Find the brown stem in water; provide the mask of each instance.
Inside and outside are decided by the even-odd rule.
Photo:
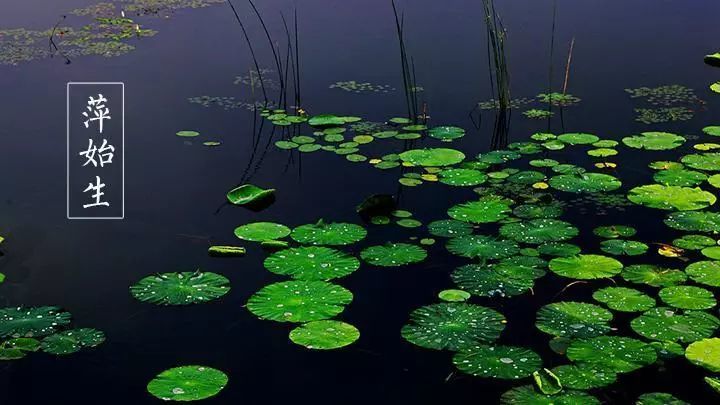
[[[573,50],[574,46],[575,38],[573,37],[571,41],[570,47],[567,60],[565,73],[565,77],[563,87],[563,95],[565,95],[567,90],[568,83],[571,63]]]

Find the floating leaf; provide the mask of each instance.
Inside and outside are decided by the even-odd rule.
[[[659,291],[659,296],[661,300],[671,306],[682,309],[689,309],[693,310],[708,309],[712,308],[716,305],[716,301],[712,292],[702,288],[694,286],[681,285],[666,287]]]
[[[345,124],[346,122],[344,118],[333,115],[325,114],[327,115],[319,115],[311,117],[308,121],[308,124],[315,127],[336,126],[340,126]]]
[[[489,236],[479,235],[469,235],[450,239],[446,246],[451,253],[461,256],[470,258],[493,259],[499,259],[512,256],[518,253],[519,249],[516,243],[509,240],[497,239]]]
[[[623,269],[621,275],[627,281],[640,284],[646,284],[655,287],[663,287],[670,286],[682,283],[688,278],[681,270],[669,269],[647,264],[641,264],[639,265],[632,265]]]
[[[536,327],[540,330],[553,336],[573,338],[585,338],[598,336],[607,333],[610,329],[609,323],[613,317],[609,311],[597,305],[586,303],[569,301],[553,303],[543,306],[537,313]]]
[[[552,371],[560,380],[564,387],[574,389],[585,390],[604,387],[615,382],[618,374],[614,371],[592,363],[580,363],[575,365],[563,365],[553,368]]]
[[[704,173],[696,171],[683,169],[670,169],[658,171],[652,178],[658,183],[668,186],[675,186],[690,187],[699,185],[708,178]]]
[[[553,395],[557,394],[561,392],[563,388],[560,379],[551,371],[545,368],[533,372],[533,378],[538,389],[543,393],[549,395]]]
[[[461,128],[452,126],[439,126],[433,128],[428,131],[428,133],[431,137],[442,140],[447,140],[445,141],[456,139],[465,136],[465,130]]]
[[[449,289],[439,292],[438,297],[442,300],[448,302],[463,302],[467,300],[471,297],[471,294],[465,291],[456,289]]]
[[[0,337],[41,337],[55,333],[57,329],[70,323],[71,315],[57,307],[51,306],[43,306],[41,307],[9,307],[0,309]]]
[[[623,255],[632,256],[644,254],[648,250],[648,246],[642,242],[627,240],[614,239],[612,240],[604,240],[600,245],[603,252],[615,255]]]
[[[316,246],[310,246],[286,249],[276,252],[265,259],[264,264],[265,268],[274,273],[289,276],[301,280],[328,280],[346,276],[359,268],[360,264],[356,258],[334,249]]]
[[[677,239],[673,240],[673,245],[683,249],[692,250],[699,250],[709,246],[712,246],[716,244],[715,240],[709,237],[702,235],[683,235],[682,237]]]
[[[496,222],[506,218],[510,211],[511,200],[495,195],[482,196],[478,201],[473,201],[453,206],[448,211],[448,215],[452,218],[461,221],[476,223],[485,223]]]
[[[61,332],[51,335],[43,339],[41,347],[44,352],[56,355],[65,355],[77,352],[83,348],[98,346],[105,341],[105,336],[103,332],[89,328],[82,328],[78,329],[74,329]]]
[[[148,383],[147,388],[148,392],[159,399],[167,401],[196,401],[212,397],[216,395],[224,388],[228,381],[228,377],[222,372],[213,368],[195,365],[191,365],[168,369],[160,373],[152,380]]]
[[[652,208],[670,210],[675,209],[681,211],[697,210],[705,208],[715,203],[716,199],[715,195],[699,188],[695,188],[672,186],[665,186],[656,184],[635,187],[628,192],[628,199],[634,203],[646,206]]]
[[[415,149],[406,151],[400,154],[401,160],[418,166],[447,166],[459,163],[466,157],[462,152],[453,149],[441,148],[430,148],[428,149]]]
[[[234,232],[237,237],[244,240],[259,242],[271,240],[281,239],[289,235],[292,231],[287,226],[280,224],[268,222],[257,222],[240,226],[235,229]]]
[[[245,205],[265,200],[271,196],[274,195],[275,189],[263,189],[251,184],[246,184],[235,188],[227,193],[227,198],[230,203],[237,205]]]
[[[605,304],[611,309],[624,312],[632,312],[645,311],[655,306],[655,300],[639,291],[634,289],[623,287],[607,287],[596,291],[592,295],[594,299]]]
[[[601,404],[596,398],[586,393],[575,391],[565,391],[555,395],[547,395],[540,392],[530,385],[527,385],[514,388],[504,393],[500,398],[500,402],[505,405],[596,405]]]
[[[690,264],[686,267],[685,272],[691,279],[699,283],[715,287],[720,287],[720,261],[701,261]]]
[[[356,327],[344,322],[332,320],[321,320],[309,322],[297,327],[290,332],[290,340],[297,344],[310,349],[328,350],[335,349],[347,346],[355,342],[360,337],[360,333]]]
[[[684,343],[688,343],[712,336],[717,328],[720,326],[720,320],[713,316],[703,311],[683,311],[667,307],[657,307],[647,311],[640,316],[631,321],[631,326],[634,331],[645,338],[662,341],[678,341]]]
[[[469,374],[480,377],[489,377],[507,379],[519,379],[529,376],[536,370],[541,367],[542,363],[541,357],[531,350],[523,347],[475,345],[469,348],[464,349],[454,355],[453,362],[458,369]]]
[[[619,273],[623,267],[622,263],[612,258],[604,256],[588,254],[586,255],[581,254],[570,257],[561,257],[552,259],[549,263],[550,270],[559,275],[565,277],[579,279],[594,279],[611,277]]]
[[[228,279],[215,273],[197,271],[193,272],[162,273],[145,277],[129,288],[131,293],[137,300],[159,305],[187,305],[210,301],[225,295],[230,289]]]
[[[423,261],[427,256],[427,252],[421,247],[416,245],[404,243],[389,243],[385,245],[368,247],[361,251],[361,258],[365,261],[373,265],[378,266],[388,267],[405,265]]]
[[[580,253],[581,249],[576,245],[567,243],[559,242],[550,242],[538,246],[538,250],[540,254],[551,256],[560,257],[567,257],[574,256]]]
[[[685,357],[694,364],[705,368],[713,372],[720,372],[720,338],[711,338],[707,339],[699,340],[690,344],[685,351]]]
[[[681,162],[689,167],[700,170],[709,171],[720,171],[720,153],[705,153],[703,154],[690,154],[685,156],[681,158]]]
[[[577,236],[579,232],[578,229],[567,222],[553,219],[535,219],[528,221],[518,222],[506,224],[501,227],[499,233],[504,237],[520,242],[531,244],[540,244],[545,242],[558,241],[563,241]]]
[[[623,138],[622,141],[627,146],[638,149],[653,150],[667,150],[676,148],[680,146],[685,142],[685,138],[675,134],[663,132],[644,132],[638,135]]]
[[[590,144],[594,143],[599,141],[599,137],[592,134],[582,133],[567,133],[556,136],[558,140],[571,145]]]
[[[504,266],[494,265],[484,266],[471,264],[459,267],[452,274],[453,281],[461,288],[475,295],[480,296],[492,297],[497,296],[505,297],[518,295],[526,292],[533,287],[536,276],[533,268],[518,266]]]
[[[246,250],[244,247],[236,246],[210,246],[208,249],[208,253],[210,256],[225,257],[234,257],[243,256],[246,254]]]
[[[519,153],[514,151],[500,150],[494,150],[478,155],[477,158],[478,161],[490,164],[502,164],[512,160],[519,159],[522,155]]]
[[[584,173],[580,174],[563,174],[552,177],[549,181],[550,186],[558,190],[575,193],[592,193],[615,190],[621,187],[622,183],[616,178],[607,174],[597,173]]]
[[[701,232],[711,232],[716,233],[720,232],[720,213],[700,211],[695,212],[676,212],[671,214],[664,220],[665,224],[672,228],[686,231]]]
[[[349,304],[353,298],[352,293],[343,287],[323,281],[298,281],[277,282],[264,287],[249,298],[247,305],[248,310],[260,318],[282,322],[306,322],[327,319],[340,314],[344,309],[344,305]]]
[[[315,245],[348,245],[359,241],[365,238],[367,231],[361,226],[350,223],[325,223],[322,220],[315,224],[302,225],[294,229],[290,235],[292,239],[300,243]]]
[[[691,405],[684,401],[678,399],[672,395],[667,393],[653,392],[655,393],[648,393],[640,395],[634,405]]]
[[[473,186],[481,184],[485,182],[487,178],[485,174],[477,170],[469,169],[447,169],[439,172],[440,182],[446,184],[454,186]]]
[[[473,230],[472,226],[466,222],[451,219],[449,220],[442,220],[434,221],[428,224],[428,229],[431,235],[449,238],[468,235],[472,234]]]
[[[502,314],[492,309],[477,305],[462,303],[439,303],[418,308],[411,313],[409,323],[402,328],[401,333],[406,340],[416,345],[431,349],[442,350],[446,349],[456,351],[460,349],[469,347],[480,342],[493,342],[498,338],[505,326],[505,319]]]
[[[567,349],[567,356],[571,361],[589,363],[612,370],[619,373],[629,372],[653,363],[656,361],[657,357],[655,350],[647,344],[639,340],[630,338],[615,336],[599,336],[592,338],[573,341]]]
[[[31,338],[13,338],[15,339],[10,339],[4,342],[0,345],[0,360],[14,360],[22,358],[29,352],[36,352],[40,347],[41,343],[37,339]]]
[[[548,218],[554,218],[560,216],[564,209],[558,204],[550,203],[548,204],[525,204],[517,206],[513,211],[514,216],[525,219]]]
[[[636,232],[635,228],[629,226],[619,225],[612,225],[610,226],[604,226],[596,227],[593,231],[594,234],[603,238],[612,239],[623,237],[632,237]]]
[[[200,135],[200,133],[195,131],[184,130],[182,131],[178,131],[176,134],[177,136],[182,137],[195,137]]]

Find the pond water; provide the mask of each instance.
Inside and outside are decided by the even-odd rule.
[[[498,96],[482,1],[397,2],[416,110],[409,125],[389,122],[392,117],[409,118],[394,7],[389,0],[305,1],[270,0],[256,4],[284,66],[299,61],[300,108],[310,117],[327,114],[362,119],[329,126],[290,123],[279,114],[298,115],[293,71],[288,70],[287,99],[283,113],[247,108],[263,98],[248,45],[229,4],[211,0],[128,0],[97,6],[93,0],[40,1],[6,0],[0,6],[0,151],[0,211],[2,308],[58,306],[72,314],[72,323],[58,329],[93,328],[105,333],[103,344],[58,356],[46,342],[38,352],[0,362],[0,404],[159,404],[145,386],[163,370],[192,364],[225,372],[229,382],[205,403],[403,403],[498,402],[505,391],[525,386],[524,395],[504,395],[505,403],[594,403],[634,403],[641,394],[663,392],[690,403],[715,403],[720,396],[705,379],[720,371],[715,296],[719,282],[713,249],[701,252],[675,240],[687,234],[703,234],[713,246],[720,228],[715,218],[670,227],[663,221],[676,212],[713,212],[718,182],[705,180],[720,168],[714,149],[720,118],[720,96],[708,88],[720,79],[720,70],[703,62],[703,56],[718,51],[720,3],[705,0],[503,1],[494,6],[502,20],[512,108],[503,110],[482,103]],[[262,287],[292,279],[266,270],[262,262],[273,252],[233,235],[236,226],[268,221],[293,228],[319,221],[360,224],[368,235],[357,243],[332,247],[360,259],[360,269],[330,282],[352,291],[353,299],[335,318],[359,329],[360,339],[336,350],[313,350],[292,342],[287,335],[302,322],[276,322],[255,316],[245,305]],[[125,82],[125,220],[66,220],[66,82],[119,81]],[[227,277],[231,291],[208,303],[158,306],[135,298],[128,288],[155,273],[190,272],[198,269]],[[255,52],[269,100],[278,102],[280,77],[264,30],[249,2],[235,0],[235,6]],[[428,223],[449,219],[448,208],[478,200],[489,204],[470,210],[472,233],[494,239],[448,238],[429,234]],[[410,244],[428,253],[420,262],[388,267],[375,265],[366,248],[391,242]],[[426,318],[449,317],[447,322],[400,333],[415,309],[442,303],[438,292],[461,288],[475,294],[464,303],[446,303]],[[227,203],[226,192],[244,183],[275,189],[273,202],[255,210]],[[84,40],[71,44],[85,24],[95,41],[113,30],[113,22],[131,33],[115,41],[135,49],[90,47]],[[464,161],[421,163],[412,154],[390,155],[423,148],[450,148],[464,153]],[[628,280],[628,267],[643,264],[678,270],[675,281]],[[392,195],[396,214],[359,215],[355,208],[372,194]],[[420,139],[360,138],[362,144],[313,151],[302,143],[327,145],[355,138],[390,131],[421,134]],[[493,264],[504,258],[537,257],[552,263],[543,277],[528,276],[528,266]],[[593,232],[598,226],[632,226],[638,233],[622,238],[648,245],[608,242]],[[564,388],[546,398],[531,373],[546,367]],[[592,294],[606,287],[628,287],[643,295],[602,303]],[[0,333],[6,353],[11,338],[39,331],[17,326],[2,312]],[[463,136],[447,143],[412,125],[462,127]],[[244,258],[220,258],[208,256],[209,245],[245,246]],[[662,317],[682,320],[658,325],[665,337],[640,326],[656,305]],[[571,243],[582,250],[551,254],[537,246],[546,241]],[[536,319],[542,307],[557,302],[582,302],[554,312],[543,322]],[[543,103],[538,94],[564,91],[571,103]],[[548,343],[557,335],[574,338],[569,350],[554,351]],[[62,34],[53,34],[60,50],[48,50],[48,30],[57,24]],[[653,162],[682,160],[688,166],[680,173],[658,174],[680,166]],[[713,261],[701,275],[685,268],[699,261]],[[463,283],[456,268],[477,263]],[[553,114],[536,120],[523,114],[530,109]],[[563,222],[530,222],[534,216],[555,217]],[[479,323],[475,315],[455,316],[470,310],[485,311]],[[674,356],[656,348],[673,341]],[[177,131],[198,131],[199,137],[178,137]],[[466,172],[438,172],[443,163]],[[449,185],[459,173],[469,186]],[[535,352],[503,352],[508,345]],[[407,210],[422,226],[401,218]],[[529,204],[537,209],[526,212],[511,209]],[[577,364],[564,374],[554,367]],[[673,289],[673,283],[702,289]],[[289,34],[294,57],[287,59]],[[97,18],[116,19],[100,27]],[[122,9],[133,22],[120,21]],[[435,134],[460,134],[453,128]],[[287,236],[290,247],[303,246]]]

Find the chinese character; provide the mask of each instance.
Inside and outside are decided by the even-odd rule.
[[[89,97],[88,106],[86,107],[88,111],[82,113],[88,120],[84,121],[85,128],[88,128],[91,121],[99,121],[99,133],[103,133],[103,120],[107,119],[111,119],[110,112],[109,108],[106,107],[104,103],[108,101],[102,94],[98,94],[98,98]],[[94,117],[91,117],[88,112],[92,113]]]
[[[100,206],[110,206],[109,202],[101,202],[101,198],[105,193],[100,190],[105,187],[105,184],[100,182],[100,177],[96,175],[96,182],[94,186],[93,183],[89,183],[88,187],[82,192],[94,191],[92,197],[96,202],[89,204],[84,204],[83,207],[84,209],[89,207]]]
[[[96,145],[94,145],[93,139],[89,139],[89,144],[87,150],[78,153],[86,158],[86,161],[83,165],[83,167],[89,165],[87,164],[92,163],[94,167],[98,167],[98,161],[96,161],[95,156],[96,152],[99,152],[98,157],[100,167],[104,167],[105,164],[111,164],[114,156],[114,152],[115,150],[114,146],[107,144],[107,140],[104,138],[101,147],[98,149]]]

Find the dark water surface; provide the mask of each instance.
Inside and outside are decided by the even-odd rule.
[[[252,112],[240,109],[205,108],[188,102],[187,97],[208,95],[250,100],[249,87],[233,84],[235,76],[246,74],[253,65],[238,27],[227,5],[177,11],[171,18],[146,21],[159,35],[133,42],[137,50],[117,58],[84,57],[67,66],[58,58],[0,67],[0,234],[6,237],[0,269],[8,278],[0,288],[2,306],[58,305],[73,313],[75,326],[99,328],[108,336],[104,345],[66,357],[38,355],[0,364],[0,404],[159,404],[144,388],[158,372],[177,365],[202,364],[223,370],[231,377],[228,386],[208,404],[495,403],[500,394],[519,383],[465,376],[455,372],[450,353],[421,349],[402,340],[398,332],[414,308],[437,302],[436,292],[453,286],[448,273],[464,261],[448,254],[440,242],[430,248],[429,260],[418,265],[385,269],[366,266],[340,282],[356,296],[340,318],[358,327],[363,335],[352,347],[330,352],[309,351],[288,341],[290,325],[258,320],[243,307],[249,297],[263,286],[281,279],[261,267],[266,253],[250,243],[246,258],[222,260],[207,257],[208,240],[215,244],[234,244],[233,228],[244,223],[267,220],[294,226],[323,219],[358,223],[354,207],[371,193],[398,194],[400,206],[425,223],[444,218],[449,206],[473,198],[473,191],[426,183],[414,189],[398,186],[398,171],[379,171],[366,164],[353,164],[331,153],[291,154],[266,145],[271,131],[264,130],[258,148],[253,148]],[[558,0],[552,85],[560,87],[570,39],[576,40],[568,91],[583,100],[551,120],[551,132],[592,132],[608,140],[651,129],[697,135],[704,126],[718,123],[720,101],[706,88],[720,73],[702,64],[702,55],[720,48],[720,2],[708,0]],[[386,0],[297,1],[300,28],[303,106],[310,114],[337,113],[379,122],[405,113],[397,42],[391,6]],[[469,132],[453,146],[471,156],[490,147],[493,113],[485,110],[479,130],[474,128],[468,114],[477,102],[491,97],[481,1],[414,1],[404,4],[407,41],[433,124],[458,125]],[[69,81],[124,81],[126,88],[126,214],[124,221],[68,221],[65,217],[65,83]],[[496,3],[506,26],[513,97],[532,97],[548,89],[552,1],[510,0]],[[510,300],[480,299],[476,302],[499,309],[510,321],[500,343],[529,346],[542,355],[546,368],[567,362],[547,348],[548,337],[533,327],[536,309],[554,300],[587,299],[593,288],[580,285],[557,296],[568,282],[549,275],[538,282],[534,292]],[[189,271],[198,267],[230,278],[232,291],[215,302],[187,307],[159,307],[133,300],[127,287],[152,272]],[[711,403],[718,398],[702,380],[703,371],[681,358],[619,377],[617,384],[593,394],[609,403],[628,403],[644,392],[666,391],[693,403]],[[634,122],[634,103],[622,89],[678,83],[693,88],[708,107],[686,122],[649,125]],[[598,251],[592,227],[619,222],[639,228],[638,240],[668,242],[680,234],[662,225],[663,212],[634,207],[597,216],[592,209],[586,214],[569,211],[562,217],[582,229],[575,242],[588,251]],[[63,14],[90,1],[3,0],[0,5],[0,28],[48,28]],[[259,213],[223,205],[225,192],[243,180],[278,190],[276,203]],[[645,167],[651,160],[675,159],[691,146],[678,150],[637,155],[625,148],[616,160],[625,187],[650,183],[652,174]],[[257,2],[274,36],[283,38],[279,11],[292,15],[293,2],[276,0]],[[508,141],[524,141],[534,132],[548,130],[548,122],[527,119],[514,111]],[[388,94],[351,94],[327,86],[347,80],[388,84],[398,89]],[[406,240],[418,230],[371,226],[365,245]],[[236,2],[256,42],[262,66],[270,67],[269,50],[247,4]],[[212,149],[174,136],[176,131],[193,129],[224,143]],[[553,154],[553,158],[588,166],[592,163],[580,149]],[[403,148],[402,141],[390,141],[368,148],[379,155]],[[647,258],[623,260],[627,264],[661,260]],[[432,139],[416,145],[441,145]]]

